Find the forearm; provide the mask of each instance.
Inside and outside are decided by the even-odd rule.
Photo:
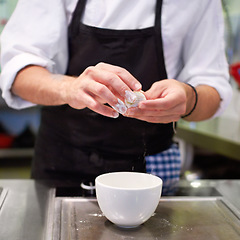
[[[129,102],[133,101],[135,96],[132,92],[132,90],[141,90],[141,84],[126,70],[120,67],[115,66],[103,63],[100,63],[95,66],[88,67],[83,73],[76,77],[72,77],[63,75],[56,75],[52,74],[42,67],[32,66],[27,67],[19,72],[12,86],[12,93],[26,100],[36,104],[45,105],[58,105],[67,104],[76,109],[82,109],[87,107],[92,110],[102,115],[115,118],[119,115],[117,111],[121,112],[122,106],[119,101],[121,97],[122,101],[126,98]],[[108,105],[113,106],[113,108],[108,106]]]
[[[196,87],[196,88],[198,96],[198,99],[196,107],[194,110],[188,117],[184,118],[184,120],[189,121],[198,121],[205,120],[210,118],[215,114],[219,107],[221,99],[217,91],[212,87],[205,85],[200,85]],[[189,113],[193,107],[196,99],[195,96],[193,89],[189,85],[184,86],[188,88],[186,111],[184,115]]]
[[[16,77],[12,87],[12,93],[22,98],[23,99],[36,104],[43,105],[58,105],[65,104],[64,97],[65,93],[65,89],[64,87],[67,81],[71,80],[71,77],[60,75],[55,75],[50,73],[49,71],[42,67],[36,66],[28,66],[19,72]]]

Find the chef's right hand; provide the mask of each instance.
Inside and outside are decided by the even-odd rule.
[[[124,114],[127,109],[124,109],[119,100],[124,101],[126,97],[129,102],[134,101],[135,95],[131,91],[136,91],[141,89],[141,84],[126,70],[120,67],[104,63],[100,63],[95,66],[87,68],[80,76],[69,81],[66,87],[65,98],[67,104],[76,109],[81,109],[86,107],[102,115],[115,118],[119,116],[118,112]],[[107,103],[114,108],[112,108],[104,104]]]

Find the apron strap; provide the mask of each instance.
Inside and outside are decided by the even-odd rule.
[[[162,4],[163,0],[157,0],[156,6],[155,19],[155,27],[158,27],[156,28],[161,29],[161,18]]]
[[[162,26],[161,28],[162,24],[161,18],[162,12],[162,8],[163,0],[157,0],[156,12],[155,17],[155,28],[156,44],[158,61],[160,65],[159,66],[159,70],[160,72],[165,74],[166,77],[167,75],[166,69],[165,67],[164,54],[162,38],[162,31],[161,33]]]
[[[70,26],[69,38],[70,36],[72,37],[76,36],[78,34],[79,26],[80,21],[84,10],[85,9],[86,1],[88,0],[79,0],[75,9],[73,13],[72,20]]]

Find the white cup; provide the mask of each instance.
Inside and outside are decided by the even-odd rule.
[[[115,172],[103,174],[97,177],[95,181],[96,189],[96,194],[99,206],[105,217],[113,223],[121,227],[125,227],[129,228],[136,227],[145,222],[152,216],[158,205],[161,196],[162,186],[162,181],[159,177],[149,174],[145,173],[129,172]]]

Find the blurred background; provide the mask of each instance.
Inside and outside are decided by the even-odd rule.
[[[221,117],[199,123],[179,121],[175,140],[179,144],[182,156],[182,178],[190,180],[197,179],[240,179],[240,0],[222,0],[225,23],[226,55],[230,66],[229,70],[231,74],[231,84],[234,90],[233,98],[230,105]],[[40,115],[39,107],[31,108],[19,111],[8,108],[3,99],[0,96],[0,179],[26,179],[30,177],[30,171],[33,148],[39,125]],[[18,0],[0,0],[0,32],[1,32],[15,8]]]

